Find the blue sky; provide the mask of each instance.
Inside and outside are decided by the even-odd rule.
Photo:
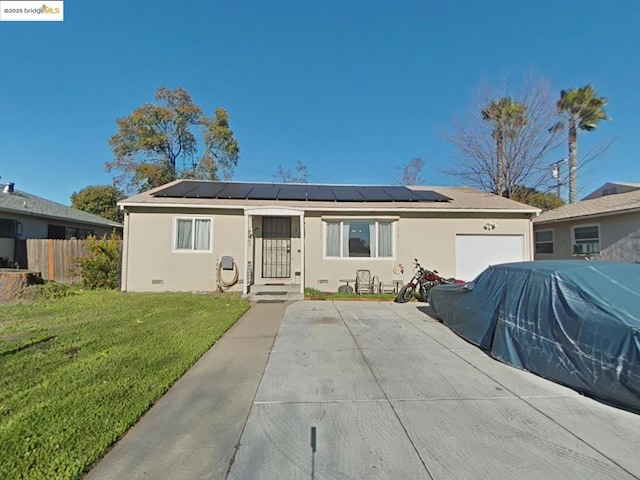
[[[116,129],[115,120],[152,98],[158,86],[184,86],[209,115],[217,105],[227,109],[242,153],[235,180],[271,182],[278,163],[293,168],[298,160],[308,165],[311,182],[382,184],[393,182],[401,165],[419,156],[427,163],[422,176],[429,185],[455,185],[457,180],[442,173],[450,166],[452,149],[442,138],[452,127],[454,118],[465,114],[482,82],[498,83],[505,77],[516,83],[531,69],[551,80],[555,91],[591,83],[609,100],[608,114],[614,119],[580,138],[581,149],[617,136],[614,146],[581,174],[580,185],[588,191],[607,181],[640,181],[638,114],[640,110],[640,2],[633,0],[603,1],[478,0],[397,2],[351,1],[248,1],[172,2],[143,0],[100,3],[66,0],[64,22],[0,22],[0,181],[13,181],[19,189],[67,204],[72,193],[88,185],[111,183],[112,175],[104,171],[104,163],[112,158],[107,142]]]

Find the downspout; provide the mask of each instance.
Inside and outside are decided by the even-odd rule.
[[[244,245],[243,268],[243,272],[242,276],[243,280],[243,287],[242,291],[243,295],[247,295],[248,291],[248,274],[247,276],[248,268],[248,240],[250,232],[249,231],[249,216],[245,210],[244,217]]]
[[[121,291],[125,292],[127,291],[128,277],[128,259],[129,243],[130,221],[130,213],[122,207],[121,208],[124,212],[124,228],[123,235],[125,239],[123,243],[122,261],[121,284]]]
[[[529,260],[531,261],[535,260],[535,251],[534,247],[535,245],[535,241],[533,223],[534,218],[540,215],[540,212],[537,212],[530,215],[529,234],[529,243],[528,241],[529,249]]]
[[[304,212],[301,212],[299,217],[300,225],[301,252],[301,273],[300,277],[301,279],[300,287],[300,291],[304,299],[305,277],[305,242],[304,219]]]

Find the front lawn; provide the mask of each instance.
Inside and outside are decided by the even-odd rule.
[[[305,288],[305,299],[312,300],[359,300],[357,301],[366,300],[387,300],[391,301],[396,298],[396,294],[389,293],[375,294],[360,294],[352,292],[353,293],[331,292],[325,292],[312,288]]]
[[[4,480],[17,479],[76,479],[149,408],[250,306],[247,302],[234,295],[207,296],[183,293],[147,294],[125,294],[113,291],[83,292],[52,301],[0,306],[0,478]]]

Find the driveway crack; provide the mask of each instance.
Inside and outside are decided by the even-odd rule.
[[[366,356],[364,355],[363,350],[357,340],[351,329],[345,320],[340,311],[337,307],[335,302],[332,303],[338,315],[347,329],[357,347],[360,354],[365,364],[371,373],[384,396],[385,400],[389,405],[404,432],[428,475],[432,480],[436,479],[422,456],[397,412],[382,385],[379,379]]]

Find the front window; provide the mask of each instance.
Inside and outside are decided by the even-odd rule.
[[[325,249],[327,257],[345,258],[349,257],[380,258],[393,258],[393,223],[388,221],[360,220],[326,221],[326,236]]]
[[[535,253],[540,254],[550,254],[554,253],[553,232],[552,230],[536,231],[535,234]]]
[[[16,238],[18,231],[18,223],[16,220],[8,219],[0,219],[0,237],[5,238]]]
[[[175,251],[211,251],[211,219],[203,218],[177,218],[175,226]]]
[[[574,254],[595,254],[600,253],[599,228],[597,225],[590,226],[574,227],[573,232],[574,239],[573,240],[573,246]]]
[[[65,238],[68,239],[75,238],[79,240],[85,240],[90,236],[94,235],[94,231],[90,229],[83,228],[69,227],[65,227]]]

